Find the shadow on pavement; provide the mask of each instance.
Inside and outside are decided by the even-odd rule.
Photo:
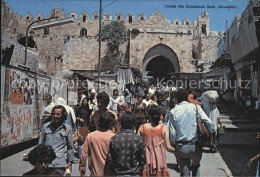
[[[1,148],[1,155],[0,160],[2,160],[9,157],[22,151],[29,148],[34,146],[38,144],[39,138],[35,138],[35,139],[30,140],[16,144]]]
[[[167,163],[167,166],[168,168],[173,170],[177,172],[178,174],[179,172],[178,165],[177,164],[173,164]]]
[[[209,150],[211,149],[207,149],[203,148],[203,153],[211,153],[213,152]]]

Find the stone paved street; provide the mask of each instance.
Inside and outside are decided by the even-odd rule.
[[[210,153],[208,149],[204,147],[203,155],[201,163],[201,176],[209,177],[210,176],[254,176],[256,169],[256,164],[252,165],[253,169],[251,173],[246,170],[246,164],[249,158],[255,155],[259,150],[259,145],[255,137],[257,131],[260,124],[259,119],[250,119],[243,116],[237,116],[226,114],[224,105],[220,105],[219,108],[221,113],[221,119],[225,127],[226,127],[224,136],[220,137],[219,148],[219,152],[215,153]],[[26,172],[33,168],[28,162],[22,160],[23,154],[27,153],[33,148],[30,148],[25,150],[7,158],[1,161],[1,176],[12,176],[21,175]],[[180,176],[177,167],[176,160],[174,154],[168,152],[166,153],[168,167],[170,171],[171,176]],[[72,176],[79,176],[80,174],[78,168],[79,159],[77,157],[73,166]],[[89,175],[89,170],[86,174]]]
[[[215,154],[204,152],[203,155],[201,166],[201,176],[206,176],[204,177],[213,176],[229,176],[230,174],[229,170],[226,165],[226,164],[219,153],[213,153]],[[19,176],[33,168],[31,164],[27,161],[23,161],[23,154],[28,152],[33,148],[29,148],[10,157],[2,160],[1,163],[1,176]],[[171,177],[172,176],[179,176],[179,172],[177,170],[177,166],[176,162],[175,157],[172,153],[167,153],[167,162]],[[78,170],[78,163],[79,161],[76,157],[74,165],[73,166],[73,170],[72,175],[75,176],[79,176],[80,174]],[[89,175],[89,171],[88,170],[87,175]]]

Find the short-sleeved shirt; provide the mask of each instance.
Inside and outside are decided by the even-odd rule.
[[[98,130],[91,133],[87,136],[83,147],[82,154],[80,160],[80,167],[84,168],[85,170],[86,164],[86,157],[90,155],[90,170],[91,176],[104,176],[106,171],[105,169],[105,165],[108,153],[109,153],[109,144],[111,139],[115,134],[110,130],[104,131],[100,131]]]
[[[143,138],[137,135],[131,130],[121,130],[123,131],[119,134],[111,138],[109,149],[108,161],[110,165],[114,169],[115,173],[115,175],[139,175],[140,173],[140,167],[146,164],[145,143],[144,145]]]

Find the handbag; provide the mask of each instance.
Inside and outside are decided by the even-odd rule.
[[[217,129],[218,135],[224,135],[225,131],[224,127],[220,127]]]
[[[213,142],[213,135],[208,129],[205,124],[206,123],[203,123],[199,117],[197,105],[195,103],[196,109],[196,116],[197,128],[197,132],[199,136],[198,140],[202,145],[204,147],[211,147]]]

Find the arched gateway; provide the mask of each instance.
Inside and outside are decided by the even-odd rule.
[[[153,76],[153,79],[161,79],[165,78],[165,80],[171,79],[172,74],[180,72],[179,60],[176,54],[171,48],[166,45],[162,44],[157,44],[159,45],[156,45],[150,49],[148,51],[145,56],[143,60],[143,74],[147,72],[149,76]]]

